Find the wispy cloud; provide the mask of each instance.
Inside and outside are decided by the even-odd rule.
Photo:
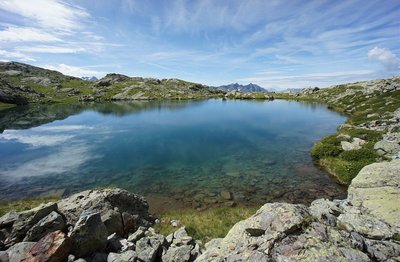
[[[343,71],[325,72],[308,74],[290,75],[261,76],[238,79],[238,81],[243,82],[248,82],[259,83],[267,88],[270,87],[281,89],[294,87],[299,88],[303,88],[313,86],[325,87],[346,82],[352,82],[356,81],[360,79],[367,79],[372,76],[376,76],[377,72],[372,70],[356,70],[352,71]]]
[[[6,130],[0,135],[0,139],[11,140],[17,141],[17,142],[29,145],[29,146],[33,147],[52,146],[64,143],[74,137],[73,135],[49,135],[41,134],[43,135],[35,134],[25,134],[18,131],[12,130]]]
[[[12,26],[4,29],[5,30],[0,31],[0,42],[49,42],[60,41],[60,38],[59,38],[53,34],[43,31],[45,30],[29,27],[22,27]]]
[[[86,49],[83,47],[60,46],[54,45],[37,45],[39,46],[34,46],[16,47],[15,49],[22,52],[35,53],[53,53],[57,54],[62,53],[79,53],[86,52]]]
[[[0,57],[11,59],[18,59],[18,60],[26,62],[35,61],[35,59],[22,53],[18,51],[14,52],[15,51],[11,52],[4,50],[0,50]]]
[[[59,0],[31,0],[27,1],[13,0],[2,0],[0,3],[0,8],[8,12],[16,14],[29,19],[30,23],[34,23],[43,28],[51,29],[54,31],[59,31],[71,33],[74,30],[81,27],[81,20],[89,17],[90,15],[83,9],[77,6],[71,5]]]
[[[90,161],[92,161],[101,157],[99,154],[94,154],[89,146],[85,144],[80,143],[62,147],[58,150],[52,152],[48,155],[31,160],[17,166],[1,167],[0,172],[3,178],[5,178],[14,180],[26,177],[37,176],[56,175],[66,173],[73,173],[78,171],[81,166]]]
[[[107,74],[107,73],[102,71],[98,71],[91,69],[83,67],[80,67],[63,64],[58,64],[54,65],[43,65],[43,67],[51,70],[55,70],[63,73],[64,74],[78,77],[87,76],[95,76],[99,78],[100,78]]]

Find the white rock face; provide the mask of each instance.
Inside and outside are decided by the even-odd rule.
[[[342,149],[345,151],[356,150],[361,149],[362,147],[366,142],[367,141],[355,137],[352,142],[342,141],[341,142]]]

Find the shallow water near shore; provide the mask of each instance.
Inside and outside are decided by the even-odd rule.
[[[224,101],[216,99],[201,101],[138,102],[83,105],[66,105],[38,106],[10,109],[5,112],[0,111],[0,124],[3,131],[0,135],[0,200],[5,200],[53,194],[64,195],[96,187],[117,186],[145,196],[156,213],[169,209],[191,207],[200,209],[209,207],[238,204],[251,206],[263,204],[270,201],[286,201],[294,203],[308,203],[317,198],[344,198],[346,189],[337,184],[329,175],[315,167],[309,152],[314,142],[335,131],[338,125],[345,121],[345,117],[329,110],[325,106],[286,101]]]

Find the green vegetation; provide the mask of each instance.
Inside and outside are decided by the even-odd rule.
[[[331,88],[305,92],[298,94],[274,94],[276,99],[294,100],[304,102],[325,103],[329,108],[348,115],[347,126],[340,128],[336,133],[329,136],[316,143],[311,150],[311,154],[320,166],[336,177],[340,183],[349,184],[363,167],[374,162],[385,159],[376,153],[373,147],[376,142],[382,139],[382,135],[388,130],[377,131],[358,127],[371,121],[377,121],[377,123],[382,123],[389,120],[392,116],[392,113],[400,106],[400,91],[387,92],[373,91],[368,93],[364,91],[362,86],[351,84],[349,85],[341,85]],[[353,138],[359,138],[366,141],[359,150],[346,151],[342,150],[341,141],[347,141],[351,142]]]
[[[222,207],[204,210],[205,211],[196,211],[192,209],[186,209],[182,210],[170,211],[160,215],[161,223],[155,225],[155,229],[162,234],[167,235],[177,230],[177,228],[170,226],[170,220],[180,220],[182,225],[186,226],[186,228],[190,236],[200,240],[204,243],[213,238],[217,238],[224,237],[235,223],[247,218],[255,213],[258,207],[248,207],[238,206],[236,207]]]
[[[49,196],[45,197],[30,198],[19,200],[14,201],[0,202],[0,217],[7,213],[7,212],[14,211],[20,212],[21,211],[28,210],[40,205],[40,204],[45,203],[57,201],[61,199],[61,197],[57,196]]]
[[[16,106],[16,105],[4,103],[0,102],[0,110],[5,109],[11,108]]]

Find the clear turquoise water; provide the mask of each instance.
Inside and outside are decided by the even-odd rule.
[[[325,173],[315,167],[309,153],[314,142],[335,131],[338,125],[345,121],[344,117],[319,105],[285,101],[268,102],[207,100],[186,102],[150,102],[96,105],[80,107],[73,110],[67,106],[58,106],[56,110],[68,112],[65,119],[46,123],[45,119],[38,126],[22,129],[12,129],[18,121],[25,127],[30,127],[26,120],[14,119],[12,124],[0,134],[0,200],[50,194],[67,195],[80,190],[103,186],[118,186],[146,196],[153,205],[160,208],[169,206],[180,207],[189,206],[199,208],[217,205],[230,205],[232,201],[248,205],[280,200],[284,201],[306,203],[318,197],[342,197],[345,189],[339,186]],[[45,107],[36,109],[36,114],[49,115],[56,109]],[[220,195],[222,191],[232,192],[232,200],[223,199]],[[15,115],[29,115],[23,111]],[[31,112],[33,118],[41,119]],[[6,117],[13,115],[11,110]]]

